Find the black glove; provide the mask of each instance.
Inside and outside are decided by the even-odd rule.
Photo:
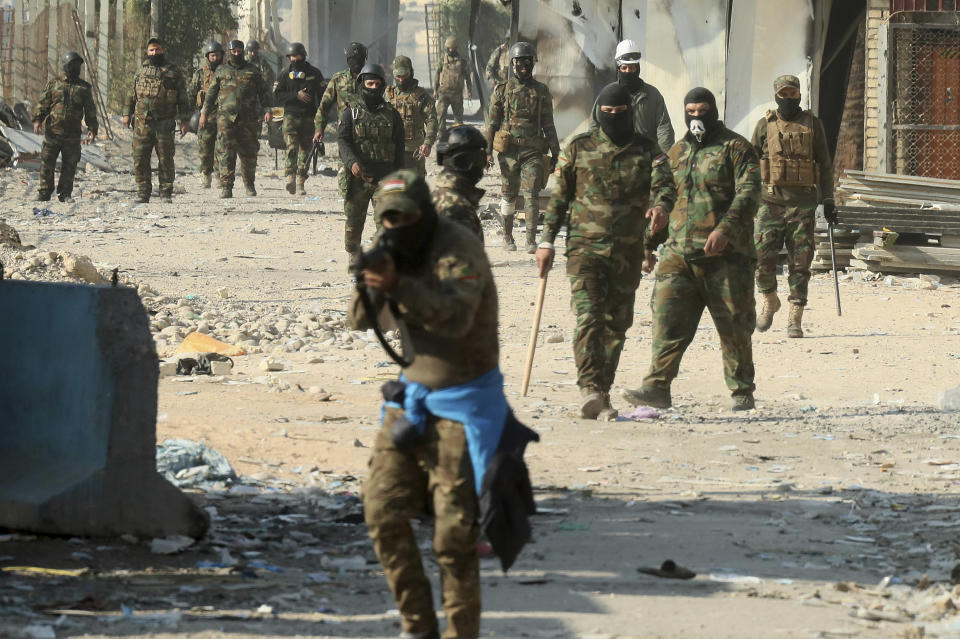
[[[558,155],[551,155],[550,158],[550,173],[553,173],[555,169],[558,162]]]
[[[835,205],[832,201],[828,201],[823,203],[823,210],[824,216],[829,225],[834,225],[838,223],[838,217]]]

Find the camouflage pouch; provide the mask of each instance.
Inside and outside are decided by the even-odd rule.
[[[507,131],[500,129],[494,134],[493,143],[492,145],[494,150],[501,153],[509,151],[513,144],[513,136]]]

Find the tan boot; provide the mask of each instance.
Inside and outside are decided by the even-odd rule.
[[[762,293],[762,303],[760,311],[757,316],[756,327],[759,332],[764,332],[771,327],[774,315],[781,307],[781,303],[775,291],[767,293]]]
[[[302,176],[297,177],[296,187],[298,195],[306,195],[305,186],[305,180],[306,178]]]
[[[796,303],[791,303],[790,305],[787,332],[789,338],[803,338],[804,334],[802,328],[802,318],[804,310],[804,306]]]
[[[212,182],[212,174],[202,174],[202,188],[207,189],[211,188]]]
[[[581,399],[580,410],[581,418],[593,420],[597,418],[600,412],[603,410],[604,406],[602,394],[596,390],[587,388],[581,388]]]
[[[286,185],[286,189],[288,193],[292,195],[296,193],[296,177],[292,174],[287,176]]]
[[[517,249],[513,236],[513,230],[515,210],[515,206],[513,202],[502,199],[500,203],[500,219],[502,227],[502,231],[504,242],[504,249],[508,251],[516,251]]]

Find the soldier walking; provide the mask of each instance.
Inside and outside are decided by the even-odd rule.
[[[86,143],[92,143],[97,136],[99,125],[90,84],[80,78],[83,59],[77,52],[69,51],[61,57],[62,76],[47,85],[33,114],[33,126],[35,134],[43,131],[44,136],[41,154],[42,165],[36,201],[49,201],[54,188],[54,175],[57,156],[61,156],[61,169],[57,192],[59,202],[73,202],[72,193],[77,165],[81,156],[82,121],[86,123],[88,131]]]
[[[445,40],[445,55],[441,56],[435,72],[434,85],[437,97],[437,115],[441,132],[446,130],[446,113],[449,106],[453,113],[454,125],[463,125],[463,94],[465,88],[468,99],[472,99],[472,94],[469,71],[465,59],[461,57],[457,49],[457,40],[453,35]]]
[[[618,43],[615,54],[615,63],[617,67],[618,82],[630,93],[634,130],[659,145],[659,149],[666,154],[674,144],[674,130],[662,95],[657,88],[641,79],[639,73],[641,54],[639,47],[635,41],[628,39]],[[598,106],[595,101],[591,114],[591,129],[599,128]]]
[[[477,639],[480,630],[481,596],[477,547],[479,504],[477,496],[486,467],[471,436],[497,442],[507,410],[498,363],[498,299],[490,267],[479,241],[459,224],[438,216],[431,205],[427,184],[414,171],[404,170],[385,177],[378,190],[376,211],[393,248],[391,258],[363,272],[364,286],[376,292],[381,309],[387,298],[402,308],[416,358],[404,371],[403,395],[422,396],[428,416],[417,425],[420,434],[408,445],[395,443],[393,432],[405,409],[386,404],[363,489],[364,516],[378,557],[399,609],[405,639],[440,639],[431,589],[410,520],[421,515],[430,504],[435,515],[433,549],[441,575],[442,605],[448,623],[442,637],[450,639]],[[370,329],[374,324],[356,294],[351,301],[349,322],[352,329]]]
[[[544,153],[551,152],[550,171],[555,167],[560,149],[553,116],[552,96],[547,86],[533,78],[535,48],[530,42],[517,42],[510,49],[512,74],[508,82],[496,86],[490,105],[487,124],[488,146],[488,163],[493,164],[492,152],[497,150],[501,176],[502,197],[500,205],[505,250],[516,251],[516,246],[512,234],[518,195],[522,194],[526,202],[526,238],[527,252],[533,254],[536,249],[536,232],[539,214],[539,192],[545,183]]]
[[[306,61],[306,50],[302,43],[296,42],[290,44],[287,50],[287,56],[290,61],[289,66],[277,82],[274,92],[276,104],[284,108],[283,123],[283,133],[286,146],[285,159],[286,189],[291,194],[305,195],[305,183],[308,173],[307,161],[313,145],[314,129],[314,120],[323,88],[324,79],[321,72]]]
[[[277,80],[277,74],[272,64],[260,54],[261,46],[258,40],[252,39],[245,43],[245,52],[247,61],[260,70],[262,76],[264,81],[271,90]]]
[[[204,59],[192,77],[189,87],[190,102],[195,105],[198,111],[202,110],[207,91],[213,82],[216,70],[223,61],[224,50],[220,42],[212,41],[207,43],[204,49]],[[197,127],[197,133],[201,175],[203,188],[210,188],[215,167],[215,145],[217,134],[216,112],[213,112],[208,120],[205,127]]]
[[[571,286],[571,306],[577,320],[573,343],[581,398],[581,418],[609,420],[618,416],[609,398],[628,328],[633,324],[635,295],[646,257],[647,271],[652,264],[656,233],[665,226],[676,199],[676,189],[667,159],[654,142],[634,130],[630,92],[616,82],[605,87],[597,99],[599,129],[576,136],[559,156],[557,179],[544,219],[544,228],[536,255],[540,277],[545,277],[552,266],[555,253],[554,241],[565,222],[570,226],[567,242],[567,271]]]
[[[348,106],[352,106],[362,101],[358,92],[358,83],[357,78],[367,59],[367,48],[359,42],[351,42],[344,51],[347,63],[347,69],[339,71],[333,75],[325,90],[315,117],[315,126],[314,143],[323,142],[328,113],[334,108],[337,118]]]
[[[815,211],[818,204],[823,204],[825,218],[830,223],[836,223],[837,217],[833,199],[833,178],[832,161],[822,122],[808,110],[800,109],[800,84],[797,76],[783,75],[774,80],[774,89],[778,109],[769,111],[755,126],[752,142],[760,158],[763,185],[761,202],[755,228],[755,241],[758,260],[756,279],[762,303],[757,320],[757,330],[763,332],[770,328],[774,314],[782,307],[777,294],[776,272],[780,249],[786,245],[788,255],[789,315],[787,333],[789,338],[803,338],[802,315],[806,304],[811,264],[815,249]]]
[[[361,98],[359,102],[348,106],[340,115],[338,148],[343,165],[338,176],[340,192],[344,199],[345,223],[345,249],[354,258],[359,251],[369,203],[381,178],[402,167],[404,148],[404,123],[398,112],[384,99],[385,77],[383,68],[377,64],[365,64],[357,78],[357,90]]]
[[[210,117],[216,117],[218,133],[216,147],[216,153],[220,169],[220,198],[231,198],[236,175],[237,158],[239,154],[243,181],[247,196],[256,196],[255,182],[257,159],[259,149],[258,134],[261,119],[268,122],[272,119],[270,93],[258,68],[243,59],[243,42],[235,40],[230,43],[230,53],[226,62],[217,69],[214,80],[207,92],[200,121],[200,128],[205,126]]]
[[[138,194],[135,202],[148,203],[152,192],[150,157],[155,149],[158,159],[157,171],[161,201],[171,202],[175,175],[174,156],[174,130],[178,119],[181,137],[187,133],[190,113],[183,76],[178,68],[166,61],[164,43],[157,38],[151,38],[147,44],[147,58],[135,75],[131,92],[126,101],[125,114],[122,119],[123,127],[133,126],[133,153],[134,171]]]
[[[720,339],[725,380],[732,393],[734,411],[754,409],[754,369],[751,338],[756,322],[753,277],[756,255],[751,233],[760,195],[760,169],[755,150],[746,139],[726,128],[718,118],[715,97],[709,90],[699,87],[689,91],[684,100],[687,134],[672,147],[668,155],[677,188],[677,204],[670,216],[669,235],[662,248],[652,297],[653,331],[651,367],[640,389],[624,391],[624,396],[632,405],[672,406],[670,387],[678,373],[682,356],[694,337],[704,308],[708,308]]]
[[[509,40],[506,40],[495,48],[488,60],[485,70],[485,76],[491,91],[499,84],[507,82],[509,75],[510,62],[509,51]]]
[[[473,232],[483,245],[483,232],[478,212],[479,203],[485,191],[476,187],[487,165],[486,158],[486,140],[482,133],[472,126],[464,125],[450,128],[448,138],[439,144],[437,150],[437,159],[442,168],[436,179],[436,185],[432,195],[434,204],[438,214],[461,223]]]
[[[386,98],[402,117],[405,129],[404,168],[415,169],[422,176],[426,175],[425,160],[429,155],[437,137],[437,118],[434,100],[414,77],[412,62],[407,56],[399,55],[393,60],[393,73],[396,85],[386,88]]]

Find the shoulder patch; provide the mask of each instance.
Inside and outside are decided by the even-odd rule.
[[[667,162],[667,155],[661,152],[653,157],[652,162],[654,166]]]

